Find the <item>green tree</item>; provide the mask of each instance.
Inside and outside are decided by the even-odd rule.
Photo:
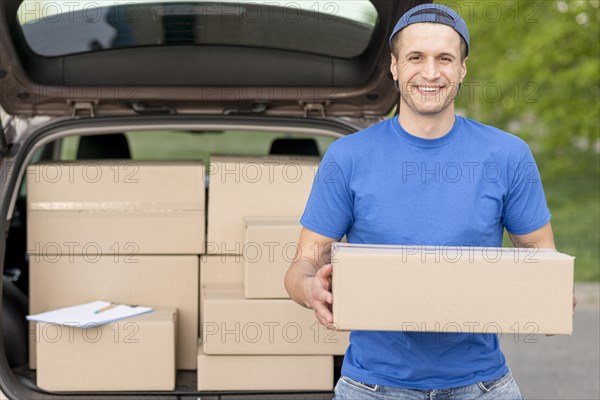
[[[467,76],[456,106],[468,116],[522,136],[531,145],[545,177],[549,178],[579,173],[599,175],[598,154],[600,143],[600,60],[599,1],[466,1],[438,1],[458,11],[467,22],[471,36],[471,48]]]

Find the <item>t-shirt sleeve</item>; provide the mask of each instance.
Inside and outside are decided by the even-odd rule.
[[[334,155],[334,145],[332,145],[321,162],[315,177],[310,195],[302,217],[300,221],[304,227],[319,234],[336,239],[341,239],[353,223],[353,202],[347,179],[349,173],[348,166],[337,161]]]
[[[511,183],[504,203],[503,218],[504,225],[509,232],[515,234],[528,234],[546,225],[550,220],[551,215],[547,205],[538,167],[528,147],[525,154],[514,168],[508,168],[512,175]]]

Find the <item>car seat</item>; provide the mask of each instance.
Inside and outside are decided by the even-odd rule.
[[[318,156],[320,155],[317,143],[314,139],[306,138],[308,139],[284,138],[276,138],[271,144],[269,154],[274,155],[299,155]]]
[[[77,152],[77,159],[131,159],[131,154],[129,144],[126,136],[122,133],[116,133],[114,134],[81,136]]]

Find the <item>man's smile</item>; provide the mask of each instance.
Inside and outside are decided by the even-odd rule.
[[[428,84],[418,83],[416,84],[409,84],[407,93],[413,94],[413,95],[417,94],[428,97],[438,96],[447,88],[447,84],[439,83],[430,83]]]

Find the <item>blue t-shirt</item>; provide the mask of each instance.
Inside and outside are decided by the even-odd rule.
[[[338,239],[346,235],[349,243],[457,246],[501,246],[504,226],[512,234],[527,234],[549,223],[550,217],[537,167],[527,144],[516,136],[457,115],[453,128],[445,135],[437,139],[422,139],[406,132],[395,117],[338,140],[330,146],[319,167],[301,223],[306,228],[325,236]],[[498,378],[508,371],[496,334],[414,332],[352,331],[342,371],[347,377],[365,383],[416,389],[437,389],[461,386]]]

